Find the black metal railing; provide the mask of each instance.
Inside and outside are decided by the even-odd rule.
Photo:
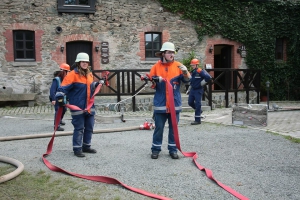
[[[106,72],[109,71],[108,81],[110,82],[110,85],[106,87],[108,88],[102,92],[97,95],[106,96],[117,96],[117,101],[120,102],[121,100],[121,96],[133,96],[132,99],[132,108],[134,113],[136,110],[136,99],[134,95],[138,92],[145,87],[146,83],[145,82],[140,80],[140,77],[145,74],[150,72],[150,69],[125,69],[123,70],[93,70],[93,73],[95,77],[99,79],[102,78],[102,72]],[[153,95],[154,91],[149,92],[149,91],[145,90],[140,92],[139,95]]]
[[[208,71],[214,79],[208,84],[208,92],[205,93],[204,98],[207,98],[210,106],[212,106],[212,93],[225,93],[226,108],[228,108],[229,102],[229,92],[233,92],[235,97],[234,103],[238,103],[238,92],[242,91],[246,91],[246,103],[249,104],[250,98],[249,92],[254,90],[257,94],[257,103],[259,103],[260,91],[261,70],[243,69],[238,69],[220,68],[218,69],[207,69],[207,73]]]
[[[218,69],[207,69],[206,71],[213,77],[212,81],[208,85],[208,89],[203,96],[203,100],[207,99],[210,107],[212,107],[212,93],[225,93],[226,106],[228,109],[229,103],[229,92],[233,92],[235,96],[235,103],[238,103],[238,92],[242,91],[246,91],[246,101],[248,104],[250,99],[249,95],[249,91],[253,91],[257,92],[257,103],[259,103],[260,85],[261,74],[260,70],[242,69],[233,69],[222,68]],[[140,95],[153,95],[155,91],[151,90],[147,91],[147,90],[140,92],[141,89],[145,88],[146,83],[140,80],[140,77],[150,71],[150,69],[126,69],[122,70],[93,70],[94,76],[99,79],[102,78],[102,73],[108,71],[110,72],[108,78],[108,80],[110,83],[106,90],[102,91],[99,95],[106,96],[117,96],[117,101],[120,102],[121,100],[121,96],[133,96],[132,101],[132,109],[134,113],[136,110],[136,100],[135,95],[138,91]]]

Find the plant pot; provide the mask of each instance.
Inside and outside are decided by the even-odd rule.
[[[267,97],[268,96],[264,95],[260,97],[260,101],[263,102],[267,102]]]

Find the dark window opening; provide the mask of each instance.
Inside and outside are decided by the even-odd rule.
[[[278,60],[283,60],[283,42],[284,42],[283,38],[277,38],[276,40],[275,55],[275,59]]]
[[[157,56],[156,58],[155,53],[159,51],[161,47],[161,33],[145,33],[145,56],[146,60],[151,60],[151,58],[153,58],[157,59]]]
[[[23,31],[25,30],[19,31],[19,30],[13,32],[14,52],[14,60],[17,61],[35,61],[35,42],[34,40],[35,36],[34,31]]]
[[[81,13],[95,13],[95,0],[58,0],[58,12],[62,13],[63,12]]]

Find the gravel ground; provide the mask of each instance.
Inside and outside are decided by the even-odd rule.
[[[300,200],[300,144],[292,143],[281,136],[264,132],[266,131],[203,122],[200,126],[190,126],[188,121],[184,119],[179,122],[179,131],[182,150],[188,152],[197,152],[198,156],[197,162],[204,167],[213,171],[214,178],[250,199],[273,200]],[[206,177],[205,172],[198,170],[191,158],[184,157],[180,152],[180,160],[173,160],[169,157],[167,149],[167,133],[168,129],[166,126],[164,135],[163,148],[158,159],[153,161],[150,157],[153,130],[140,130],[95,134],[93,134],[92,147],[98,150],[97,154],[87,154],[85,158],[78,158],[73,155],[72,148],[72,136],[55,137],[52,155],[46,157],[51,163],[68,171],[86,175],[110,176],[127,185],[138,188],[176,200],[186,200],[203,199],[208,200],[237,199]],[[45,171],[55,177],[65,177],[65,174],[50,171],[42,161],[41,157],[46,151],[50,138],[7,141],[2,141],[0,147],[1,155],[16,159],[23,163],[27,171],[32,172]],[[14,117],[1,116],[0,124],[1,128],[0,137],[45,133],[52,133],[53,124],[52,114],[28,115]],[[99,183],[75,178],[73,179],[86,185],[95,184],[106,188],[111,192],[111,196],[102,197],[99,199],[112,199],[117,192],[122,199],[151,199],[125,189],[121,186]],[[133,120],[129,120],[124,123],[114,119],[103,120],[95,124],[95,130],[120,128],[125,127],[136,127],[143,123],[146,116]],[[66,116],[66,131],[73,131],[69,116]]]

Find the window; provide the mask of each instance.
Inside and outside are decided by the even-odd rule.
[[[23,31],[25,30],[19,31],[19,30],[13,32],[14,50],[14,60],[17,61],[35,61],[35,39],[34,41],[35,36],[34,31]]]
[[[95,0],[58,0],[58,12],[65,12],[82,13],[95,13]]]
[[[156,58],[155,53],[159,51],[161,47],[161,33],[145,33],[145,56],[146,60],[151,60],[151,58],[155,58],[157,61],[157,56]]]
[[[277,38],[276,40],[275,55],[275,59],[278,60],[283,60],[283,38]]]

